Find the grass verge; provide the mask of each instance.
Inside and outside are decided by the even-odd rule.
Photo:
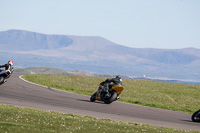
[[[123,133],[146,133],[144,132],[151,133],[163,133],[161,132],[168,133],[199,133],[196,131],[188,131],[169,128],[161,127],[157,127],[144,124],[139,124],[130,122],[112,121],[113,120],[97,119],[92,117],[86,116],[82,116],[70,114],[64,114],[51,111],[44,111],[35,109],[21,108],[8,105],[0,105],[0,132],[3,133],[28,133],[26,132],[32,133],[36,133],[40,132],[45,133],[51,133],[55,132],[60,133],[111,133],[118,133],[116,132]]]

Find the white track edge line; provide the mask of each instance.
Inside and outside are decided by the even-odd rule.
[[[88,96],[86,95],[80,94],[67,91],[61,90],[54,88],[49,87],[37,84],[24,79],[25,78],[21,78],[25,75],[20,75],[19,78],[24,81],[31,84],[45,88],[52,89],[53,90],[62,92],[75,94],[79,95]]]

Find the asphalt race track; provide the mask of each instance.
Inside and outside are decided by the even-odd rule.
[[[200,123],[196,123],[191,121],[191,114],[183,113],[172,111],[147,107],[136,105],[129,104],[118,102],[114,102],[108,105],[101,102],[95,102],[93,103],[89,101],[90,97],[88,96],[61,91],[49,88],[36,85],[26,82],[19,78],[20,74],[14,73],[8,80],[8,82],[0,86],[0,104],[4,104],[13,105],[20,107],[33,108],[45,110],[49,110],[64,113],[68,113],[82,115],[91,116],[99,118],[126,121],[147,124],[164,127],[168,127],[187,130],[193,130],[200,131]]]

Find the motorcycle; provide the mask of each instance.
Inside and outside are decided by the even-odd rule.
[[[118,100],[118,97],[124,89],[124,87],[116,85],[111,88],[107,91],[109,91],[109,95],[111,96],[107,97],[105,96],[106,94],[107,93],[103,90],[105,90],[103,85],[100,84],[98,87],[96,92],[90,97],[90,101],[93,102],[95,102],[95,100],[102,101],[106,104],[109,104],[113,102],[114,101]]]
[[[4,84],[6,82],[6,78],[7,80],[11,75],[13,73],[14,69],[10,69],[12,70],[1,70],[0,73],[0,85]]]
[[[193,122],[200,122],[200,110],[199,110],[195,112],[194,112],[191,118]]]

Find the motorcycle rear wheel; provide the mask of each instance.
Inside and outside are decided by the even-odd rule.
[[[117,98],[117,94],[114,90],[112,93],[111,91],[111,97],[109,99],[105,99],[104,102],[105,104],[109,104],[116,100]]]
[[[193,114],[191,118],[193,122],[200,122],[200,110],[198,111],[197,111]]]

